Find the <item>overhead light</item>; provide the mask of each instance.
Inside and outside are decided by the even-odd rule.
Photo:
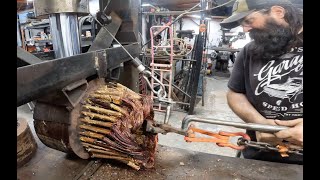
[[[27,5],[29,5],[29,3],[33,3],[34,0],[27,0]]]
[[[145,3],[140,6],[145,7],[152,7],[156,8],[156,7],[148,3]]]
[[[202,17],[198,15],[190,15],[190,17],[192,17],[200,19]],[[211,20],[211,18],[205,17],[206,20]]]
[[[197,18],[201,18],[201,16],[197,15],[191,15],[191,17]]]

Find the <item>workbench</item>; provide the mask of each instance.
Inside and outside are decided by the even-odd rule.
[[[49,148],[42,144],[39,144],[36,154],[29,162],[17,170],[17,178],[20,180],[62,180],[77,179],[81,180],[88,179],[94,180],[111,179],[131,179],[138,180],[150,179],[154,180],[163,179],[195,179],[199,180],[206,179],[231,180],[250,179],[257,179],[261,180],[268,179],[282,179],[299,180],[303,179],[303,165],[283,164],[279,163],[269,162],[216,155],[198,152],[158,145],[156,153],[155,168],[146,170],[137,171],[123,164],[110,160],[84,160],[72,155],[68,155],[62,152]]]

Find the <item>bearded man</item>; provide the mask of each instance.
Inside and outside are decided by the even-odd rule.
[[[244,32],[248,32],[253,41],[247,44],[238,54],[228,84],[227,98],[229,107],[244,121],[248,123],[253,123],[288,126],[288,130],[283,130],[276,133],[263,133],[256,131],[247,130],[247,134],[250,136],[252,141],[265,142],[275,145],[283,143],[292,148],[303,148],[303,10],[294,6],[290,1],[282,0],[237,0],[234,5],[232,15],[221,22],[222,27],[230,29],[238,26],[242,26]],[[282,157],[279,152],[271,151],[267,151],[251,147],[246,147],[241,153],[244,158],[286,163],[299,164],[303,164],[303,155],[291,154],[287,157]]]

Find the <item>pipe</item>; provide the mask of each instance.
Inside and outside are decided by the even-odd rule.
[[[260,124],[252,123],[246,123],[227,121],[223,120],[219,120],[211,118],[207,118],[199,116],[189,115],[187,115],[182,121],[182,125],[181,129],[183,130],[187,130],[190,123],[191,122],[200,122],[204,123],[220,125],[231,126],[238,128],[246,129],[249,130],[253,130],[261,132],[271,133],[275,133],[282,130],[288,129],[288,127],[284,126],[277,126]]]
[[[49,18],[50,24],[50,29],[52,37],[53,48],[55,52],[55,58],[60,58],[67,57],[75,55],[80,54],[80,38],[78,24],[78,17],[76,14],[72,13],[60,13],[56,14],[50,14]]]

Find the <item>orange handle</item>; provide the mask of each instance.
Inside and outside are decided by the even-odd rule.
[[[184,137],[185,141],[188,142],[212,142],[217,144],[218,146],[223,147],[229,147],[237,150],[241,150],[245,148],[245,146],[243,145],[239,146],[231,143],[229,141],[230,137],[237,136],[241,136],[246,139],[250,141],[250,137],[246,134],[242,132],[237,132],[233,133],[231,132],[219,131],[219,133],[216,133],[200,129],[190,126],[188,130],[188,135]],[[207,135],[213,137],[211,138],[195,137],[195,132]]]

